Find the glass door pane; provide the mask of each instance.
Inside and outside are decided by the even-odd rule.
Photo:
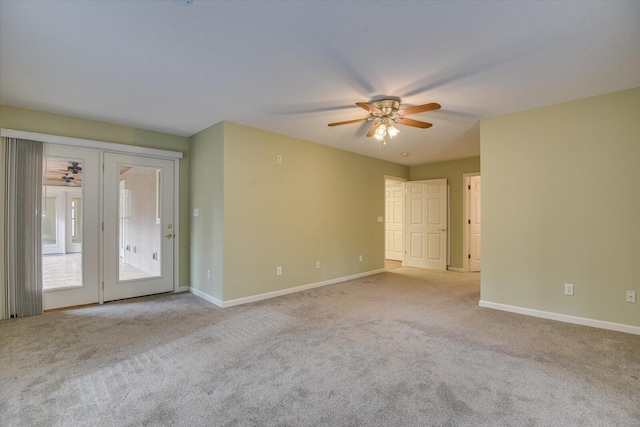
[[[157,219],[160,196],[158,185],[161,169],[150,167],[131,165],[119,165],[119,213],[118,230],[120,254],[118,270],[118,282],[148,278],[161,276],[161,265],[159,261],[161,256],[161,228],[160,223]]]

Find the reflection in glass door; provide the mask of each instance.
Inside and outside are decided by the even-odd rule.
[[[124,281],[161,276],[160,256],[161,252],[161,226],[156,221],[157,208],[160,198],[158,181],[161,177],[161,169],[149,167],[125,165],[119,167],[119,230],[121,254],[118,269],[118,282]]]
[[[104,237],[105,271],[104,301],[107,301],[157,293],[173,291],[173,170],[174,166],[173,161],[119,154],[105,153],[104,200]]]
[[[74,197],[81,201],[82,193],[82,167],[80,162],[60,158],[48,157],[43,166],[43,201],[41,235],[43,260],[42,265],[43,291],[48,291],[82,287],[82,247],[76,238],[75,244],[72,236],[74,232],[79,237],[83,234],[77,211],[82,209],[78,203],[76,209],[72,209],[72,201]],[[75,221],[76,229],[71,228]]]

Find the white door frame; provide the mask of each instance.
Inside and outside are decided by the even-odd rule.
[[[470,182],[469,177],[481,176],[481,172],[475,172],[473,173],[467,173],[463,174],[463,251],[462,255],[463,259],[463,263],[462,270],[466,272],[470,272],[469,251],[469,238],[468,227],[470,216],[468,203],[470,192],[469,188]]]
[[[179,277],[179,256],[180,232],[179,225],[180,221],[179,214],[179,160],[183,158],[183,153],[174,151],[107,142],[32,132],[1,128],[0,136],[5,137],[40,141],[48,143],[77,147],[92,148],[99,151],[100,163],[104,164],[104,152],[126,153],[172,160],[174,164],[174,243],[175,247],[174,254],[174,292],[179,292],[187,289],[187,286],[180,288]],[[103,197],[103,180],[102,171],[100,171],[99,182],[99,217],[100,223],[104,222],[102,201]],[[100,232],[98,242],[99,249],[100,281],[104,281],[104,264],[102,258],[103,236]],[[99,286],[99,303],[103,305],[104,299],[102,286]]]

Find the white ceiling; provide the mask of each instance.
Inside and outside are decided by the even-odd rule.
[[[640,86],[640,1],[515,2],[493,1],[450,2],[336,1],[195,1],[187,6],[185,0],[151,1],[0,1],[0,103],[82,117],[189,136],[225,119],[230,121],[405,164],[418,164],[479,155],[479,119]],[[384,95],[401,97],[403,107],[433,102],[441,103],[443,109],[410,117],[435,124],[428,130],[399,126],[401,133],[385,146],[365,136],[369,123],[328,128],[327,123],[367,117],[367,113],[353,104]]]

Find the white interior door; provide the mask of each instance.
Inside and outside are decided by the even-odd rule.
[[[434,180],[414,181],[406,182],[406,253],[405,264],[410,267],[416,267],[446,270],[447,262],[447,179],[438,179]]]
[[[59,255],[43,255],[43,303],[45,310],[96,303],[99,301],[99,194],[99,160],[100,154],[99,150],[53,144],[47,144],[47,157],[59,160],[74,161],[82,165],[82,188],[74,188],[72,194],[79,195],[78,205],[81,217],[77,218],[76,241],[80,240],[81,244],[74,249],[81,249],[79,253]],[[61,208],[59,212],[61,218],[61,226],[66,230],[62,233],[71,235],[65,223],[70,219],[65,213],[66,188],[60,190]],[[46,246],[43,235],[43,254]]]
[[[469,194],[469,233],[469,271],[481,271],[481,176],[473,176],[469,178],[470,183]]]
[[[404,184],[400,182],[386,184],[385,219],[385,258],[392,260],[402,261],[404,252]]]
[[[169,160],[122,154],[104,153],[104,301],[108,301],[172,291],[174,290],[174,231],[173,227],[174,185],[174,162]]]

